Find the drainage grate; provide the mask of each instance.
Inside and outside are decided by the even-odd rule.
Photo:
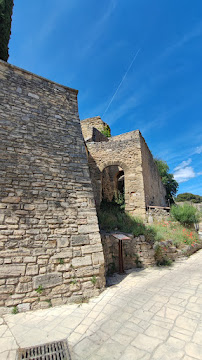
[[[60,341],[38,346],[32,347],[31,348],[19,349],[17,355],[17,360],[71,360],[70,354],[67,342],[65,339],[64,341]]]

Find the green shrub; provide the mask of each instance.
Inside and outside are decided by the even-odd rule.
[[[111,137],[111,131],[109,125],[105,125],[103,130],[101,130],[101,132],[104,136],[109,137]]]
[[[186,203],[180,206],[178,205],[173,205],[171,208],[171,216],[176,220],[182,224],[187,225],[191,225],[195,223],[199,222],[200,218],[200,214],[198,210],[193,206],[189,204]]]

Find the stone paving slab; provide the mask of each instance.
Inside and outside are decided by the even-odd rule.
[[[58,340],[68,339],[72,354],[72,360],[157,360],[192,360],[197,359],[202,360],[202,273],[201,269],[202,259],[202,249],[189,258],[178,261],[172,267],[150,268],[139,271],[135,270],[129,271],[126,276],[116,275],[110,279],[110,287],[97,297],[92,299],[88,303],[68,305],[23,313],[1,315],[0,320],[0,360],[14,360],[16,356],[16,350],[20,347],[34,346]]]

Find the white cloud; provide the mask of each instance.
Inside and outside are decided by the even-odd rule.
[[[192,178],[196,177],[196,175],[192,167],[191,166],[187,166],[192,162],[192,159],[190,157],[189,159],[181,162],[174,170],[175,171],[174,176],[175,180],[179,183],[185,182],[191,179]]]
[[[179,183],[185,182],[191,179],[199,176],[202,175],[202,172],[200,172],[196,173],[193,168],[194,167],[189,166],[192,161],[192,160],[190,157],[189,159],[180,163],[174,170],[174,176],[175,180]]]
[[[178,171],[185,168],[189,165],[191,165],[189,164],[193,161],[192,160],[190,157],[188,160],[184,161],[177,166],[174,170],[174,171]]]
[[[185,182],[195,177],[196,177],[196,175],[192,167],[186,166],[188,167],[180,168],[178,166],[178,170],[174,173],[174,177],[177,182],[180,183]]]
[[[194,154],[201,154],[202,152],[202,146],[198,146],[195,150]]]

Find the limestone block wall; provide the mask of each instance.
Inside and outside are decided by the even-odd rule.
[[[0,61],[0,81],[1,85],[0,114],[1,123],[0,134],[0,306],[13,306],[17,305],[27,309],[59,304],[64,303],[74,299],[94,295],[104,284],[104,256],[98,226],[93,193],[78,112],[77,99],[77,91],[57,84],[23,70]],[[92,280],[93,276],[96,277],[96,286]]]
[[[108,125],[104,122],[103,122],[100,116],[95,116],[97,117],[88,118],[81,121],[81,125],[83,136],[85,140],[85,141],[92,140],[90,141],[95,141],[95,139],[93,137],[93,130],[94,128],[100,131],[98,132],[100,132]],[[106,139],[104,140],[103,135],[101,141],[107,141],[106,140]],[[99,134],[101,135],[103,134]]]
[[[144,183],[145,199],[146,206],[151,205],[167,206],[166,197],[165,199],[166,193],[166,191],[164,185],[163,185],[155,163],[154,162],[152,155],[144,139],[140,134],[141,149],[142,155],[142,167]]]

